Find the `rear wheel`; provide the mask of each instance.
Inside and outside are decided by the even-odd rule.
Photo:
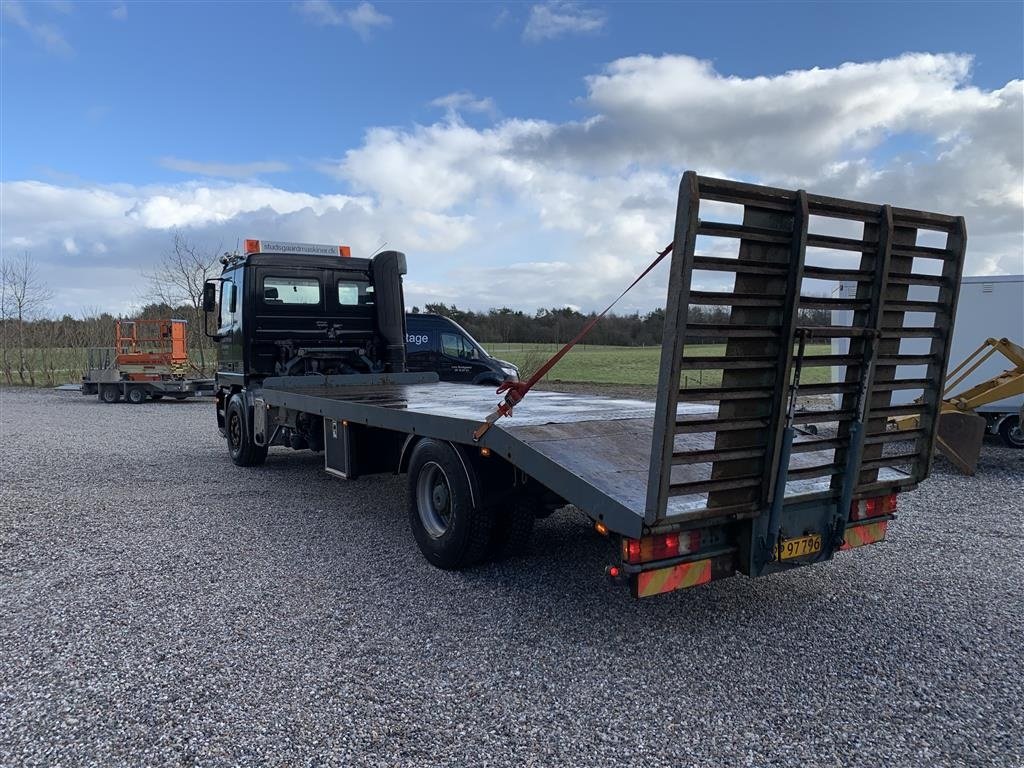
[[[428,561],[439,568],[455,570],[476,564],[487,557],[492,525],[492,512],[486,508],[474,508],[469,483],[463,464],[452,445],[425,438],[415,446],[410,459],[408,479],[410,525],[419,548]]]
[[[230,400],[226,416],[226,437],[231,458],[234,464],[245,467],[257,466],[264,463],[267,453],[267,446],[257,446],[252,439],[252,430],[247,408],[241,396],[235,395]]]
[[[118,387],[115,385],[105,385],[100,388],[100,398],[105,403],[112,404],[118,402],[121,396]]]
[[[1021,426],[1020,416],[1010,416],[1002,421],[999,427],[999,433],[1005,444],[1009,447],[1016,449],[1024,449],[1024,431]]]
[[[140,387],[130,387],[127,392],[126,399],[133,404],[140,404],[144,402],[146,398],[146,392]]]

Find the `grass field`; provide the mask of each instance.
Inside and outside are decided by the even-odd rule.
[[[629,347],[582,345],[573,349],[547,376],[547,380],[577,383],[654,386],[657,382],[661,347]],[[54,383],[78,382],[85,366],[85,351],[81,349],[62,348],[45,351],[33,350],[28,359],[34,369],[37,385],[47,385],[46,366],[51,368],[50,375]],[[523,343],[501,344],[483,344],[492,356],[515,363],[525,377],[545,362],[561,346],[547,343]],[[684,371],[683,385],[687,387],[720,385],[721,371]],[[822,383],[830,380],[830,368],[806,368],[801,379],[806,383]],[[725,345],[694,345],[686,348],[686,355],[693,356],[720,354]],[[828,354],[829,345],[810,345],[807,354]]]
[[[555,381],[628,385],[632,384],[653,386],[657,384],[661,347],[626,347],[582,345],[574,348],[551,371],[546,378]],[[483,344],[493,356],[517,364],[525,377],[547,360],[561,346],[554,344]],[[686,387],[719,386],[722,372],[715,370],[685,371],[683,382]],[[807,383],[823,383],[830,380],[831,370],[826,367],[804,369],[801,380]],[[686,349],[686,356],[700,356],[722,354],[725,345],[690,345]],[[807,354],[829,354],[829,345],[808,345]]]

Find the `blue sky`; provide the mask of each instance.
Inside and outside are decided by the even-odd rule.
[[[962,124],[984,136],[993,98],[1003,100],[999,135],[1015,139],[1014,108],[1024,60],[1024,3],[593,3],[128,3],[6,2],[0,38],[4,249],[30,248],[36,257],[57,264],[71,256],[80,277],[90,249],[119,303],[131,300],[132,280],[146,258],[116,261],[118,236],[156,245],[170,226],[185,226],[196,239],[242,236],[246,220],[312,236],[323,232],[331,195],[353,196],[372,217],[417,218],[425,228],[466,227],[468,234],[445,241],[434,233],[398,240],[401,228],[375,219],[362,236],[432,255],[412,284],[423,286],[422,296],[475,303],[473,292],[443,291],[456,278],[471,284],[514,252],[532,251],[528,262],[555,263],[556,281],[569,280],[587,246],[587,227],[551,221],[552,208],[536,202],[572,181],[542,176],[573,172],[588,183],[639,185],[648,173],[673,178],[684,166],[766,181],[804,180],[835,188],[837,163],[861,164],[851,196],[874,191],[872,174],[903,174],[878,190],[906,195],[913,164],[935,168]],[[766,112],[723,100],[732,80],[742,81],[747,101],[763,79],[766,94],[779,87],[799,107],[800,87],[784,87],[784,73],[822,70],[844,82],[841,65],[902,61],[896,69],[878,68],[879,89],[906,75],[909,89],[894,90],[894,99],[922,90],[935,106],[926,110],[908,104],[883,120],[855,126],[817,154],[770,166],[739,153],[735,163],[697,139],[677,141],[662,105],[648,103],[631,112],[629,76],[672,92],[682,80],[645,78],[664,61],[679,66],[679,79],[691,73],[690,60],[704,63],[711,75],[692,79],[724,105],[709,123],[724,136],[785,152],[765,130]],[[131,233],[115,222],[103,233],[71,215],[62,231],[58,209],[46,226],[22,217],[20,195],[29,181],[41,183],[52,202],[84,194],[115,194],[133,202],[125,212],[202,186],[220,195],[262,191],[256,202],[225,209],[215,223],[199,217],[147,218]],[[1016,228],[1011,190],[1021,171],[1013,152],[1004,164],[1012,219],[984,229],[1005,238],[977,262],[978,271],[1006,271],[1016,260],[999,261]],[[481,167],[497,158],[530,170],[495,177],[494,195],[448,176],[451,166]],[[700,91],[681,95],[674,117],[691,135],[704,116]],[[573,130],[596,116],[622,128],[616,143],[591,155],[598,131]],[[278,193],[310,194],[319,225],[302,226],[296,204],[266,203]],[[611,267],[606,282],[567,302],[589,307],[611,292],[621,273]],[[443,202],[403,191],[398,177],[409,173],[409,185],[451,187]],[[912,52],[960,57],[920,66],[900,58]],[[665,120],[657,137],[646,137],[648,107]],[[851,106],[872,89],[859,79],[848,97]],[[939,88],[964,105],[947,115]],[[73,292],[56,300],[63,308],[90,297]],[[496,238],[501,246],[492,259],[479,249]],[[821,107],[841,116],[845,107],[830,100]],[[268,205],[288,221],[258,215]],[[419,157],[434,154],[434,164],[418,167]],[[609,76],[600,94],[591,79]],[[529,305],[531,295],[513,295],[514,302]],[[526,121],[547,126],[531,133]]]

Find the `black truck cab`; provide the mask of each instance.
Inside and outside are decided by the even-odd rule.
[[[406,337],[407,369],[411,372],[436,371],[441,381],[462,382],[485,385],[497,385],[506,380],[518,381],[518,368],[511,363],[492,357],[468,332],[452,319],[441,315],[429,313],[410,313],[406,315],[407,328]]]
[[[291,376],[312,374],[395,373],[405,370],[404,304],[401,279],[406,270],[404,254],[389,250],[370,259],[349,258],[347,248],[319,246],[247,240],[246,254],[224,257],[219,289],[213,286],[206,288],[220,309],[214,337],[218,345],[217,387],[245,387],[268,376]]]

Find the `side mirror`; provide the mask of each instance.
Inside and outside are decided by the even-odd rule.
[[[216,309],[217,299],[217,287],[215,283],[211,282],[206,282],[203,289],[202,306],[204,312],[211,312]]]

